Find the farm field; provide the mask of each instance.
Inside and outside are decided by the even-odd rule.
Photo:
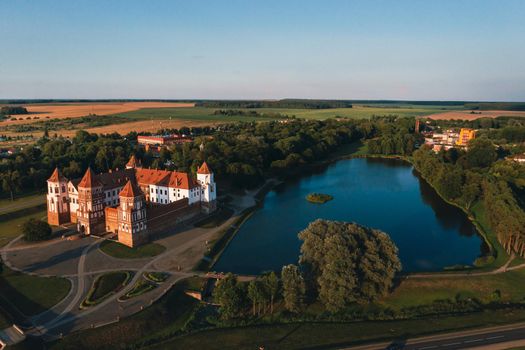
[[[13,138],[1,144],[5,147],[29,143],[42,136],[46,127],[51,135],[57,134],[66,137],[73,137],[78,129],[94,133],[105,134],[117,132],[123,135],[133,131],[155,132],[165,128],[178,129],[182,127],[194,127],[211,126],[223,123],[243,121],[267,121],[279,118],[276,114],[312,120],[322,120],[330,118],[370,118],[376,116],[423,117],[437,119],[474,119],[484,117],[513,116],[525,117],[525,111],[480,110],[473,114],[461,105],[424,105],[405,103],[389,104],[379,103],[354,104],[353,108],[311,109],[275,108],[233,109],[245,112],[256,112],[260,115],[230,115],[214,114],[221,108],[195,107],[193,103],[145,102],[108,102],[96,103],[28,104],[29,111],[42,114],[30,114],[38,119],[25,115],[20,115],[16,121],[6,120],[0,122],[0,135]],[[98,115],[86,117],[90,112]]]
[[[145,108],[168,108],[191,107],[195,104],[193,103],[150,102],[104,102],[100,103],[81,103],[33,104],[21,105],[27,108],[29,114],[19,115],[16,117],[23,120],[12,121],[8,119],[1,124],[18,124],[31,122],[25,118],[31,117],[32,118],[37,117],[41,119],[32,119],[35,121],[45,119],[49,116],[49,119],[59,118],[59,119],[71,117],[82,117],[90,114],[103,115],[107,115],[138,110]]]
[[[517,111],[495,110],[489,110],[477,111],[474,113],[468,110],[462,111],[451,111],[433,114],[429,117],[438,120],[463,119],[461,120],[472,120],[480,118],[494,118],[502,116],[519,117],[525,117],[525,111]]]

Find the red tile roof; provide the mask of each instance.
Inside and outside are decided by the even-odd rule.
[[[199,169],[197,171],[198,174],[211,174],[211,172],[206,162],[203,162],[203,163]]]
[[[78,187],[88,188],[102,186],[102,183],[98,180],[96,176],[90,167],[89,167],[86,172],[84,176],[78,185]]]
[[[63,181],[67,181],[67,180],[60,172],[57,167],[53,172],[49,179],[46,181],[56,182]]]
[[[135,168],[138,164],[138,163],[134,155],[132,155],[130,159],[126,165],[127,168]]]
[[[138,188],[136,184],[130,180],[128,180],[128,181],[122,190],[120,191],[119,196],[124,197],[133,198],[131,197],[136,197],[142,195],[142,191]]]
[[[137,168],[136,171],[136,179],[139,184],[148,185],[152,184],[155,185],[168,186],[170,174],[172,173],[169,171],[153,169],[149,169]]]

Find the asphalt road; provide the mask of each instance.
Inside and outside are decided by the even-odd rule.
[[[518,324],[501,326],[468,331],[457,332],[425,337],[394,341],[390,343],[381,343],[347,348],[343,348],[350,350],[374,350],[378,349],[401,350],[443,350],[484,348],[486,349],[505,348],[496,345],[504,343],[514,343],[521,340],[525,345],[525,323]]]

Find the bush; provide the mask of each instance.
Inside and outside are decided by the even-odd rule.
[[[50,238],[52,233],[52,229],[48,223],[44,221],[36,219],[30,219],[24,223],[22,227],[23,236],[26,241],[38,241],[45,240]]]

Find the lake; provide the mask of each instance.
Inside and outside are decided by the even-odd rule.
[[[297,263],[301,244],[297,234],[317,218],[344,221],[350,221],[381,230],[389,234],[399,249],[400,258],[405,272],[436,271],[448,266],[459,264],[471,264],[481,253],[482,240],[477,234],[474,226],[461,210],[443,201],[429,184],[421,178],[409,163],[394,159],[359,158],[339,161],[314,174],[306,175],[297,180],[280,185],[266,195],[262,208],[258,209],[241,227],[214,267],[214,271],[228,271],[240,274],[254,274],[269,270],[280,270],[284,264]],[[335,199],[324,204],[312,204],[305,200],[306,195],[312,192],[331,194]]]

